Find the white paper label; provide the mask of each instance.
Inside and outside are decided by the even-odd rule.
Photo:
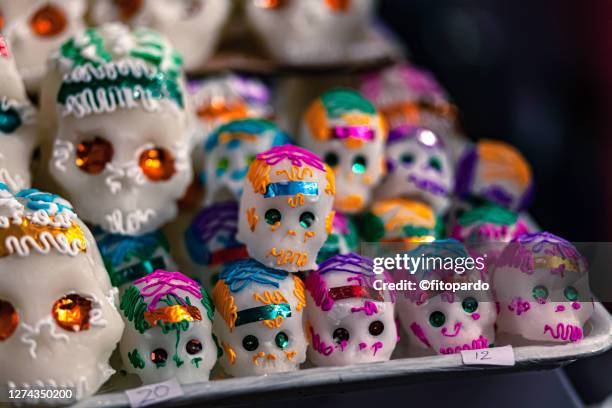
[[[515,366],[515,358],[512,346],[508,345],[508,346],[488,348],[487,349],[469,350],[463,350],[461,353],[464,365],[485,365],[508,366]]]
[[[129,400],[131,407],[135,408],[139,407],[143,407],[172,399],[184,395],[182,388],[176,379],[172,379],[167,381],[159,383],[144,386],[128,390],[125,391]]]

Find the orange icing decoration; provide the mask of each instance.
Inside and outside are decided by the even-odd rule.
[[[333,220],[335,215],[335,211],[330,211],[326,217],[325,222],[326,230],[327,234],[331,234],[332,233],[333,225]]]
[[[238,310],[233,297],[231,294],[229,286],[225,284],[223,280],[218,281],[213,290],[212,298],[217,311],[225,321],[230,332],[235,328],[235,323],[237,319]]]
[[[267,164],[265,160],[255,159],[251,164],[247,173],[246,178],[250,181],[255,194],[265,194],[268,186],[270,182],[270,165]]]
[[[372,207],[372,212],[379,217],[388,217],[385,226],[385,231],[389,232],[402,227],[408,224],[428,228],[434,228],[436,223],[435,215],[431,207],[421,202],[405,199],[390,199],[375,203]]]
[[[255,214],[255,209],[256,208],[252,207],[246,210],[247,217],[247,221],[252,232],[254,232],[259,219],[259,216]],[[273,231],[275,230],[274,226],[276,225],[276,224],[272,226],[274,228]],[[280,222],[277,223],[280,225]],[[278,228],[278,226],[275,227]]]
[[[512,146],[504,142],[489,140],[483,140],[478,145],[478,154],[483,164],[482,174],[483,180],[492,181],[496,179],[502,179],[515,181],[523,188],[527,188],[531,180],[531,170],[529,165],[519,151]]]
[[[327,141],[331,136],[328,128],[327,117],[327,112],[323,103],[320,99],[316,99],[309,107],[305,115],[305,120],[314,138],[315,138],[321,141]]]
[[[294,282],[295,287],[293,292],[299,303],[296,306],[296,311],[300,312],[305,306],[306,308],[305,286],[303,282],[298,276],[292,275]]]
[[[335,187],[335,174],[334,172],[329,165],[325,164],[325,176],[328,183],[324,191],[328,194],[335,195],[336,192]]]
[[[274,246],[270,251],[267,256],[272,256],[277,258],[276,264],[280,266],[288,264],[294,264],[299,267],[304,266],[308,261],[308,254],[305,252],[299,252],[288,249],[287,250],[283,249],[279,250]]]
[[[223,348],[230,364],[231,365],[235,364],[236,360],[236,354],[233,348],[227,343],[223,342],[222,345]]]

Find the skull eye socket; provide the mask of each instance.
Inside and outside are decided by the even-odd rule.
[[[314,223],[315,219],[315,217],[313,213],[309,212],[305,212],[300,215],[299,222],[302,227],[306,229],[310,228]]]
[[[442,326],[445,322],[445,314],[439,311],[435,311],[431,313],[429,317],[429,321],[432,326],[437,328]]]
[[[186,352],[191,355],[194,355],[199,353],[202,351],[203,347],[202,343],[198,340],[196,339],[192,339],[187,342],[186,347]]]
[[[542,303],[547,299],[549,294],[548,290],[545,286],[541,285],[537,285],[532,289],[532,293],[533,297],[538,303]]]
[[[158,181],[167,181],[174,175],[175,171],[174,159],[172,155],[168,150],[158,147],[148,149],[142,152],[139,159],[139,165],[145,175],[149,180],[157,182]]]
[[[217,176],[224,174],[227,170],[229,166],[229,159],[225,157],[221,157],[217,163],[217,167],[216,170]]]
[[[92,309],[92,301],[77,294],[69,294],[55,301],[52,308],[52,315],[58,325],[65,330],[75,332],[85,331],[90,329],[90,313]]]
[[[202,9],[202,0],[189,0],[185,2],[184,7],[184,19],[188,19],[196,14],[198,14]]]
[[[273,225],[281,221],[282,217],[282,216],[279,210],[275,209],[270,209],[266,211],[265,216],[266,223]]]
[[[339,344],[345,341],[345,342],[349,340],[350,336],[350,334],[348,330],[344,328],[339,328],[335,329],[332,336],[335,343]]]
[[[325,163],[331,167],[332,168],[333,168],[338,165],[339,161],[339,159],[338,155],[334,152],[329,152],[325,154],[324,159]]]
[[[430,158],[429,163],[429,167],[437,171],[438,172],[442,172],[442,165],[441,160],[437,157],[434,156]]]
[[[151,360],[157,367],[164,366],[168,358],[168,354],[166,350],[162,348],[157,348],[150,353],[150,358]]]
[[[367,159],[362,155],[358,155],[354,158],[352,168],[353,173],[358,174],[362,174],[366,171],[367,163]]]
[[[7,301],[0,299],[0,341],[3,341],[9,338],[15,331],[18,325],[19,321],[19,317],[15,309],[11,303]]]
[[[378,336],[383,333],[384,329],[384,323],[380,321],[376,321],[372,322],[369,326],[368,330],[371,335],[374,336]]]
[[[280,349],[284,349],[288,347],[289,343],[289,336],[284,332],[279,332],[275,337],[275,343]]]
[[[404,153],[400,156],[400,160],[403,166],[409,166],[413,164],[414,160],[414,155],[411,153]]]
[[[257,337],[253,335],[248,335],[243,338],[242,344],[244,349],[248,351],[253,351],[257,349],[259,345],[259,342]]]
[[[42,37],[50,37],[55,36],[63,32],[67,25],[67,20],[64,11],[58,7],[50,4],[47,4],[36,11],[32,16],[30,20],[30,27],[35,34]]]
[[[578,290],[572,286],[569,286],[564,289],[564,295],[566,299],[570,301],[574,301],[578,299]]]
[[[143,0],[115,0],[114,2],[119,11],[119,15],[121,20],[125,22],[129,20],[135,16],[139,11],[142,8]]]
[[[113,159],[114,151],[112,144],[104,138],[99,137],[95,137],[93,141],[84,141],[79,144],[76,149],[76,158],[75,162],[78,168],[87,173],[92,174],[100,174],[105,168],[107,163],[108,163]]]
[[[478,308],[478,302],[475,298],[471,297],[466,297],[462,302],[462,306],[463,310],[467,313],[474,313]]]

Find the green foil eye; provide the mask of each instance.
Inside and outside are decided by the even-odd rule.
[[[338,165],[339,161],[338,155],[336,153],[332,152],[327,152],[329,153],[325,154],[324,159],[325,163],[332,167],[332,168]]]
[[[245,350],[249,351],[253,351],[257,349],[259,345],[259,342],[256,336],[250,335],[248,335],[243,338],[242,344]]]
[[[277,346],[281,349],[284,349],[288,347],[289,343],[289,338],[287,334],[283,332],[279,332],[275,337],[275,342]]]
[[[414,161],[414,157],[412,153],[405,153],[401,155],[400,160],[404,165],[411,165]]]
[[[532,294],[535,300],[539,302],[543,301],[547,299],[549,294],[547,289],[545,286],[540,285],[536,286],[532,289]]]
[[[275,209],[270,209],[266,211],[265,216],[266,223],[273,225],[281,221],[282,216],[279,210]]]
[[[574,301],[578,299],[578,293],[577,289],[571,286],[569,286],[565,288],[564,293],[564,295],[568,301]]]
[[[299,221],[301,226],[306,229],[310,228],[313,224],[315,220],[315,217],[313,213],[309,212],[305,212],[300,215]]]
[[[478,308],[478,304],[477,300],[472,297],[468,297],[463,300],[462,303],[463,310],[467,313],[474,313]]]
[[[441,327],[445,322],[445,316],[442,312],[438,311],[435,311],[430,314],[429,319],[430,324],[434,327]]]
[[[5,133],[12,133],[20,127],[22,123],[21,118],[19,114],[15,109],[11,107],[5,111],[0,111],[0,132]]]
[[[224,157],[220,159],[219,160],[217,164],[217,172],[219,173],[223,173],[228,169],[229,165],[229,159]]]
[[[435,157],[431,157],[429,161],[429,166],[439,172],[442,170],[442,164],[439,158],[434,156]]]
[[[361,155],[359,155],[354,158],[352,167],[352,171],[356,174],[362,174],[365,172],[367,165],[367,161],[365,157]]]

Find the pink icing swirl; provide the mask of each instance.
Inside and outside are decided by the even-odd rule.
[[[324,162],[315,154],[305,149],[292,145],[275,146],[264,152],[257,154],[256,158],[259,160],[263,160],[269,165],[273,166],[284,160],[289,160],[293,165],[298,166],[309,165],[321,171],[325,171]]]
[[[178,293],[179,290],[189,293],[198,299],[202,298],[199,284],[195,281],[178,272],[170,272],[158,269],[152,273],[134,281],[133,284],[146,283],[141,289],[140,293],[143,298],[149,302],[148,309],[150,311],[157,309],[157,304],[159,300],[168,295],[173,295],[181,304],[186,305],[182,298]],[[153,298],[149,301],[148,298]]]

